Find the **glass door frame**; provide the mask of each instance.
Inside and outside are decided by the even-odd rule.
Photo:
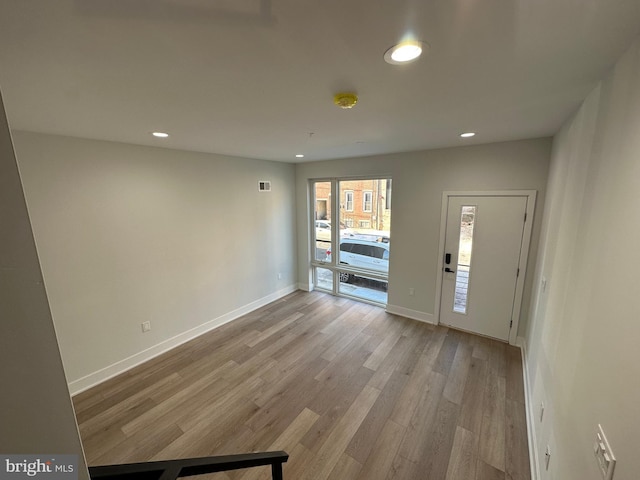
[[[310,267],[312,271],[312,289],[329,292],[334,295],[353,298],[364,302],[386,307],[386,303],[382,303],[361,297],[355,297],[340,291],[340,273],[349,273],[388,283],[388,274],[381,274],[377,272],[367,271],[352,267],[340,265],[340,255],[339,251],[341,211],[340,204],[340,181],[391,179],[391,175],[376,175],[371,176],[337,177],[309,179],[308,188],[310,201],[309,218],[308,224],[310,239]],[[331,187],[330,201],[331,219],[331,237],[330,248],[332,253],[330,261],[316,259],[317,242],[315,225],[317,204],[315,183],[330,183]],[[332,272],[332,286],[331,290],[318,286],[318,268],[322,268]]]

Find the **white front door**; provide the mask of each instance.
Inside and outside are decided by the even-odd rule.
[[[448,196],[446,215],[446,225],[440,312],[440,323],[456,328],[502,340],[509,341],[514,317],[514,306],[519,308],[522,289],[517,287],[520,266],[523,251],[523,241],[531,228],[525,229],[527,204],[532,198],[526,195],[500,195],[494,196]],[[524,243],[528,246],[528,236]]]

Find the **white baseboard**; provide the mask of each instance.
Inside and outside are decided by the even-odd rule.
[[[385,310],[389,313],[394,314],[402,316],[423,322],[432,324],[436,324],[433,313],[431,314],[419,311],[413,310],[407,308],[389,304],[388,303]]]
[[[312,291],[311,285],[307,283],[298,283],[298,290],[300,290],[308,292]]]
[[[133,355],[104,368],[69,383],[69,388],[71,395],[75,395],[120,374],[203,334],[220,326],[230,322],[259,308],[294,292],[298,289],[295,284],[266,296],[198,326]]]
[[[515,344],[521,348],[523,371],[523,378],[525,402],[528,441],[531,473],[531,480],[539,480],[538,467],[538,459],[537,438],[534,419],[535,419],[534,408],[531,395],[531,385],[529,377],[527,360],[526,345],[526,340],[522,337],[517,337]]]

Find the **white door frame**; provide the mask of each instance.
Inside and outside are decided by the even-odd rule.
[[[537,192],[533,190],[499,190],[495,191],[444,191],[442,198],[441,220],[440,229],[438,268],[434,314],[437,324],[440,324],[440,316],[444,263],[446,226],[447,220],[447,210],[449,198],[459,196],[511,196],[527,197],[526,218],[523,233],[522,245],[518,268],[520,273],[517,278],[513,312],[513,324],[509,334],[508,343],[515,346],[520,318],[520,312],[526,274],[526,269],[531,238]]]

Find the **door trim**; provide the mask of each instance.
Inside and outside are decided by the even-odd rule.
[[[514,197],[527,197],[526,212],[526,220],[523,231],[522,243],[518,267],[520,273],[516,281],[516,287],[513,310],[513,324],[509,334],[508,344],[515,345],[518,331],[526,273],[534,216],[537,192],[533,190],[498,190],[494,191],[444,191],[442,197],[440,232],[438,255],[436,292],[434,314],[435,324],[440,324],[440,317],[445,248],[445,239],[448,203],[450,197],[465,196],[491,196]]]

